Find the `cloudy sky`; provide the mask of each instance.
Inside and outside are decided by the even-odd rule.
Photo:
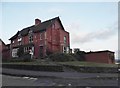
[[[118,43],[118,3],[116,2],[4,2],[0,3],[2,14],[0,14],[0,18],[2,18],[2,21],[0,21],[2,24],[2,29],[0,33],[0,38],[6,43],[10,43],[8,39],[16,33],[17,31],[34,24],[34,19],[38,18],[42,20],[40,21],[43,21],[59,16],[66,31],[68,31],[70,34],[70,44],[71,48],[79,48],[82,50],[87,51],[108,50],[115,51],[116,53],[116,57],[117,59]]]

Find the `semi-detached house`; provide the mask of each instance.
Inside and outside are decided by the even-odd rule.
[[[9,39],[11,42],[11,57],[18,57],[17,52],[20,47],[23,46],[24,52],[24,53],[29,52],[30,48],[33,52],[35,57],[38,58],[46,56],[49,53],[53,53],[58,52],[65,53],[69,53],[70,48],[69,33],[70,32],[65,31],[64,27],[63,26],[59,17],[56,17],[54,18],[43,22],[42,23],[40,19],[35,19],[35,24],[29,27],[27,27],[23,29],[20,31],[19,31],[13,36]]]

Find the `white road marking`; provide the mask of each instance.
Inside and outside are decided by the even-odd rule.
[[[30,77],[21,77],[24,79],[28,79]]]
[[[28,78],[31,80],[37,80],[37,78]]]

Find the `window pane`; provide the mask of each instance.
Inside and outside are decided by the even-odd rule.
[[[66,36],[64,36],[64,43],[66,43]]]

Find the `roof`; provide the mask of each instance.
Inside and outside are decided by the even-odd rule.
[[[101,51],[94,51],[86,52],[86,54],[97,53],[108,52],[115,53],[113,51],[105,50]]]
[[[20,31],[19,31],[13,36],[8,40],[10,40],[15,39],[18,35],[18,34],[22,34],[20,35],[23,36],[27,35],[30,30],[32,30],[34,33],[44,31],[49,27],[56,21],[54,20],[58,20],[63,30],[64,30],[64,28],[61,22],[59,17],[54,17],[56,18],[53,18],[49,20],[43,22],[37,25],[33,25],[29,27],[25,28]]]
[[[15,46],[12,48],[17,48],[21,47],[25,46],[23,47],[34,46],[34,44],[32,43],[28,43],[30,44],[22,45]]]
[[[2,44],[6,45],[2,40],[1,38],[0,41]]]

